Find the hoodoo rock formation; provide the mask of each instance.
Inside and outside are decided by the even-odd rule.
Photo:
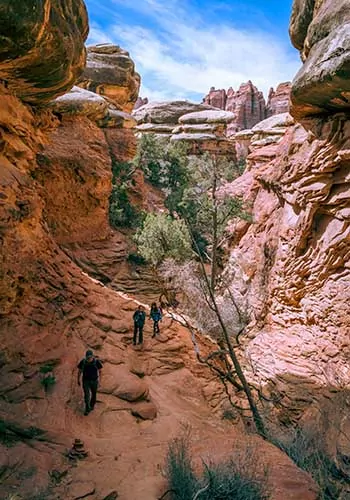
[[[240,290],[250,305],[251,322],[245,348],[251,364],[251,377],[267,395],[275,397],[277,414],[283,423],[312,420],[327,431],[329,448],[341,470],[348,474],[347,458],[350,448],[344,437],[350,425],[346,394],[350,383],[349,359],[350,355],[349,329],[350,319],[350,243],[349,232],[350,200],[349,196],[350,136],[349,104],[346,98],[349,87],[349,51],[343,31],[350,26],[349,2],[339,2],[295,0],[291,28],[292,39],[302,52],[304,65],[292,84],[292,115],[297,120],[302,118],[304,126],[290,122],[282,139],[277,143],[256,148],[248,155],[246,172],[228,188],[232,194],[242,194],[253,208],[254,224],[237,224],[233,229],[230,263],[227,268],[233,290]]]
[[[79,80],[79,86],[103,96],[120,109],[127,112],[131,112],[137,99],[140,86],[140,76],[135,70],[134,62],[131,59],[128,52],[115,45],[109,44],[102,44],[88,47],[86,67],[83,74]]]
[[[197,104],[187,101],[173,101],[169,102],[155,102],[147,104],[134,111],[133,117],[137,122],[135,129],[139,135],[151,133],[168,138],[174,142],[179,141],[186,142],[190,147],[191,154],[199,154],[202,152],[214,152],[232,159],[236,157],[236,151],[234,143],[227,139],[227,131],[231,124],[236,119],[233,113],[219,110],[211,106],[204,104]]]
[[[209,91],[208,95],[204,98],[203,102],[217,108],[224,110],[233,112],[236,116],[236,120],[230,125],[228,131],[229,135],[234,135],[237,131],[250,129],[259,122],[272,115],[288,112],[289,108],[290,82],[279,84],[276,90],[272,89],[270,91],[267,105],[262,92],[257,89],[250,80],[240,86],[236,92],[232,87],[227,90],[222,89],[217,91],[213,86]]]
[[[245,433],[242,424],[235,426],[221,418],[227,401],[221,386],[208,370],[197,364],[188,331],[170,317],[164,317],[161,340],[152,341],[147,327],[144,351],[132,350],[130,325],[136,302],[97,281],[81,268],[74,250],[88,248],[93,241],[108,243],[114,237],[108,223],[108,198],[111,188],[111,164],[116,159],[129,159],[134,147],[129,148],[130,117],[119,114],[130,111],[137,97],[138,79],[126,54],[109,46],[89,51],[96,64],[87,69],[79,84],[98,91],[75,88],[62,98],[63,91],[69,91],[84,68],[85,52],[83,41],[87,32],[86,12],[82,1],[48,2],[31,2],[19,11],[10,1],[1,3],[1,32],[3,36],[3,56],[0,66],[0,131],[1,135],[0,170],[0,423],[0,497],[15,494],[21,498],[91,499],[152,500],[162,495],[166,488],[161,469],[169,438],[178,435],[184,425],[195,427],[194,440],[199,457],[214,449],[218,459],[231,453],[234,445],[239,450],[256,449],[261,464],[269,467],[268,485],[271,500],[316,500],[316,491],[308,475],[298,469],[281,451],[257,437]],[[76,383],[76,366],[87,347],[94,349],[104,363],[104,375],[95,411],[86,418],[81,414],[82,394]],[[321,256],[324,248],[330,248],[328,269],[340,269],[341,263],[334,260],[332,251],[341,237],[335,228],[313,252]],[[333,219],[332,209],[337,206],[342,193],[341,188],[327,205],[326,220],[320,219],[319,232]],[[301,192],[319,200],[325,190],[309,191],[301,186]],[[209,340],[197,339],[205,353]],[[111,250],[104,255],[113,261],[114,255]],[[90,262],[88,268],[96,272],[97,265]],[[339,170],[338,185],[345,182]],[[119,70],[111,68],[115,59]],[[101,65],[101,73],[91,69]],[[336,274],[338,285],[343,278]],[[296,202],[303,203],[301,194]]]
[[[289,112],[290,104],[291,82],[287,82],[285,83],[280,83],[277,87],[275,91],[272,87],[270,90],[266,107],[266,116],[267,118],[274,115],[279,114],[285,113]]]

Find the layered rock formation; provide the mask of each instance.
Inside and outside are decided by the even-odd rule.
[[[83,0],[68,0],[63,3],[58,0],[49,0],[45,3],[35,0],[29,0],[24,7],[23,3],[2,1],[0,5],[0,29],[2,40],[2,46],[0,52],[0,77],[5,86],[24,101],[33,104],[41,104],[70,89],[84,68],[85,62],[85,54],[84,43],[88,33],[88,24],[86,8]],[[61,61],[58,66],[55,61]]]
[[[235,115],[229,112],[214,110],[203,111],[190,113],[184,115],[179,118],[179,126],[174,129],[170,139],[173,142],[181,141],[191,145],[191,154],[199,154],[205,152],[213,153],[224,156],[229,159],[236,159],[236,152],[234,143],[228,140],[226,136],[227,127],[234,121]]]
[[[266,146],[278,143],[282,138],[286,132],[288,126],[294,123],[293,118],[287,113],[284,113],[275,115],[260,122],[251,129],[239,131],[234,136],[234,141],[237,153],[237,157],[245,160],[249,154]]]
[[[109,44],[102,44],[88,47],[87,54],[87,63],[83,74],[79,80],[79,86],[103,96],[110,102],[111,102],[119,109],[127,112],[131,112],[137,99],[140,86],[140,75],[136,72],[134,63],[131,59],[128,52],[115,45]]]
[[[332,113],[350,108],[350,84],[349,80],[350,52],[349,27],[350,17],[350,6],[348,0],[339,0],[335,3],[331,0],[322,0],[315,2],[300,0],[294,2],[290,28],[291,39],[294,45],[300,52],[304,64],[294,79],[292,90],[292,96],[293,114],[299,119],[312,115]]]
[[[236,158],[235,144],[227,139],[227,130],[230,125],[235,119],[235,115],[231,112],[221,111],[209,105],[192,103],[188,101],[171,101],[173,102],[151,103],[147,104],[133,112],[133,117],[137,122],[136,130],[139,136],[143,134],[152,133],[162,137],[168,138],[174,142],[180,141],[185,142],[190,146],[190,152],[193,154],[199,154],[203,152],[214,152],[232,159]]]
[[[6,59],[0,74],[7,87],[0,85],[1,116],[0,129],[2,141],[0,179],[0,297],[1,393],[0,497],[13,493],[27,499],[44,497],[75,499],[88,497],[92,500],[119,498],[127,500],[153,499],[162,495],[167,487],[160,471],[168,440],[189,423],[195,428],[194,443],[200,456],[215,448],[217,458],[231,453],[233,444],[242,452],[249,445],[258,450],[260,463],[269,466],[269,488],[272,499],[314,500],[317,496],[308,476],[300,471],[280,451],[256,437],[248,438],[241,426],[235,427],[220,418],[227,399],[211,372],[197,365],[188,332],[169,317],[164,318],[161,340],[150,340],[147,324],[145,351],[136,351],[130,348],[132,315],[137,303],[92,279],[73,261],[67,248],[88,246],[93,240],[109,242],[108,198],[111,187],[111,163],[116,158],[131,158],[124,126],[131,121],[126,116],[119,122],[115,113],[117,105],[127,112],[136,98],[133,82],[129,94],[123,84],[118,92],[118,80],[105,82],[97,72],[83,80],[83,84],[107,94],[108,100],[86,90],[78,89],[46,106],[41,106],[73,85],[73,75],[83,70],[84,52],[81,35],[87,31],[84,4],[67,2],[32,2],[21,11],[21,28],[9,32],[4,27],[7,42],[19,50],[18,58]],[[87,347],[95,349],[104,363],[104,375],[95,412],[86,418],[82,416],[82,392],[76,385],[76,365]],[[52,44],[44,44],[40,53],[41,65],[35,67],[35,78],[23,79],[23,72],[30,76],[34,45],[21,43],[34,29],[36,49],[45,40],[56,41],[62,52],[52,52]],[[84,452],[77,468],[69,460],[71,445],[83,440]],[[2,12],[12,16],[13,6],[3,2]],[[209,342],[202,339],[200,347],[205,353],[209,348]],[[12,19],[2,16],[2,27]],[[47,372],[50,376],[51,386],[45,383]]]
[[[241,130],[250,129],[259,122],[272,115],[288,112],[289,108],[290,82],[279,85],[275,91],[271,88],[267,104],[262,93],[249,81],[246,83],[241,85],[237,92],[231,86],[226,92],[224,89],[218,90],[212,87],[203,102],[220,109],[232,112],[236,115],[236,120],[229,126],[228,133],[232,135]]]
[[[349,423],[346,393],[350,382],[349,362],[350,348],[348,327],[350,319],[350,272],[349,268],[350,246],[349,230],[350,200],[349,170],[350,162],[350,124],[346,97],[350,69],[346,62],[347,53],[343,44],[342,33],[348,19],[348,2],[313,2],[295,0],[291,28],[293,42],[301,48],[305,63],[292,85],[293,117],[302,118],[304,126],[290,124],[280,143],[254,149],[247,158],[247,168],[244,175],[227,188],[233,194],[243,195],[253,208],[254,224],[240,223],[232,227],[233,246],[227,272],[231,279],[233,292],[239,290],[250,305],[251,322],[249,326],[245,349],[251,365],[251,379],[276,402],[275,410],[282,422],[289,423],[302,419],[318,423],[318,429],[327,433],[329,450],[344,473],[348,475],[347,457],[350,451],[342,436]],[[318,112],[323,114],[314,118],[309,115]],[[326,61],[325,54],[335,56]]]

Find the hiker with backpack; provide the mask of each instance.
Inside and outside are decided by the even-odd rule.
[[[159,321],[163,320],[162,319],[162,311],[160,307],[159,308],[155,302],[151,305],[150,317],[153,321],[153,333],[152,338],[153,338],[158,334],[160,333],[159,325]]]
[[[145,322],[146,316],[146,314],[143,306],[139,305],[137,309],[133,315],[134,326],[133,345],[136,345],[136,343],[141,344],[143,343],[143,330]],[[137,339],[138,337],[138,341],[137,343]]]
[[[81,386],[81,379],[82,377],[84,396],[85,406],[85,410],[84,415],[87,415],[93,410],[96,403],[96,398],[98,385],[101,378],[101,370],[103,366],[100,360],[95,357],[93,351],[87,349],[85,357],[79,362],[78,367],[78,385]]]

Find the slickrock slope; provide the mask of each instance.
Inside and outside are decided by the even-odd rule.
[[[189,423],[193,429],[193,442],[198,456],[214,451],[216,458],[231,451],[233,445],[244,451],[252,439],[260,462],[270,466],[269,481],[273,499],[315,500],[316,494],[308,476],[296,468],[286,456],[260,439],[246,436],[242,428],[221,420],[225,399],[221,388],[211,374],[197,365],[187,331],[167,318],[163,321],[161,338],[152,342],[147,328],[144,351],[130,349],[130,325],[135,303],[92,279],[73,262],[65,248],[67,242],[85,245],[89,239],[103,239],[108,230],[106,201],[110,187],[110,156],[106,153],[120,154],[116,136],[104,138],[104,131],[118,130],[100,123],[100,111],[109,113],[98,98],[73,89],[73,95],[45,107],[28,105],[17,96],[28,97],[28,82],[15,79],[16,59],[12,59],[12,74],[6,73],[8,89],[0,84],[0,131],[2,139],[0,178],[0,346],[0,438],[1,498],[14,492],[27,500],[39,498],[109,500],[118,496],[121,500],[153,500],[164,492],[165,484],[160,470],[167,441]],[[95,349],[105,363],[96,411],[87,418],[81,415],[82,395],[76,384],[75,366],[87,347]],[[64,73],[48,91],[43,92],[41,79],[47,78],[47,65],[36,69],[36,82],[30,81],[30,93],[39,104],[60,95],[67,82],[66,53],[51,58],[51,74],[57,74],[65,68]],[[52,10],[52,18],[58,26],[67,22],[71,30],[80,33],[85,21],[85,11],[81,2],[74,2],[82,11],[80,18],[68,0],[60,2],[61,9]],[[77,437],[81,440],[89,456],[73,465],[66,457],[67,451]],[[81,62],[85,58],[80,36],[69,52]],[[44,30],[48,12],[38,2],[35,12],[42,21],[37,30]],[[48,368],[57,382],[45,392],[42,381]],[[30,32],[33,9],[28,8],[21,17]],[[41,51],[41,61],[48,61],[52,55],[51,44]],[[20,76],[23,62],[21,53],[18,58]],[[209,344],[203,340],[201,349],[209,349]],[[45,2],[47,10],[53,5]]]
[[[341,75],[334,71],[326,72],[327,86],[317,70],[323,63],[315,60],[327,32],[327,46],[342,57],[345,53],[338,37],[344,28],[345,2],[317,2],[313,19],[307,7],[313,2],[295,1],[291,29],[293,40],[304,40],[309,26],[304,52],[305,64],[293,83],[293,116],[297,119],[315,111],[315,104],[324,116],[304,121],[308,128],[290,124],[281,142],[255,149],[249,154],[245,174],[228,188],[232,194],[241,193],[253,206],[254,223],[233,225],[233,242],[230,261],[227,271],[232,280],[232,289],[240,292],[250,304],[251,318],[245,349],[251,364],[251,377],[262,387],[263,391],[276,399],[276,411],[282,422],[294,422],[301,418],[318,423],[327,430],[330,450],[337,458],[339,467],[348,473],[346,458],[350,454],[349,444],[345,442],[343,434],[349,427],[349,414],[346,394],[350,383],[349,357],[350,353],[349,329],[350,319],[350,236],[350,190],[349,177],[350,155],[350,123],[348,113],[331,113],[341,110],[341,102],[334,103],[334,91],[346,96],[350,68],[342,65]],[[317,32],[321,38],[319,47],[310,45]],[[348,111],[348,103],[343,100],[343,110]],[[340,26],[334,24],[337,18]]]
[[[271,87],[267,104],[263,95],[250,81],[239,86],[241,87],[236,91],[231,87],[227,91],[223,89],[219,90],[212,87],[203,102],[220,109],[233,112],[236,116],[236,120],[228,127],[228,134],[232,135],[241,130],[251,129],[256,124],[273,115],[288,112],[289,108],[290,82],[280,84],[275,91]]]

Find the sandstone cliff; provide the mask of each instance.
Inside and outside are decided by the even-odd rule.
[[[346,459],[350,450],[345,438],[350,424],[346,396],[350,381],[349,362],[350,351],[349,332],[350,310],[349,179],[350,122],[348,112],[349,52],[344,31],[349,25],[350,15],[348,2],[339,2],[295,0],[291,24],[291,34],[295,45],[301,50],[304,64],[292,85],[292,114],[296,120],[302,119],[303,125],[290,122],[281,142],[251,149],[244,175],[227,188],[231,193],[244,195],[253,208],[254,224],[240,224],[232,227],[232,242],[230,262],[226,271],[231,278],[232,289],[241,293],[248,300],[251,317],[245,350],[251,364],[251,378],[276,400],[276,412],[283,423],[295,422],[300,419],[318,422],[319,430],[326,429],[330,452],[337,458],[339,467],[348,473]]]
[[[88,28],[83,2],[53,1],[44,2],[30,1],[22,13],[9,2],[1,2],[1,32],[12,48],[6,49],[0,64],[0,131],[2,140],[0,175],[0,272],[1,422],[0,431],[1,497],[14,493],[25,499],[51,498],[71,500],[86,497],[96,500],[119,498],[127,500],[152,499],[161,495],[165,486],[160,470],[167,441],[189,423],[195,428],[195,446],[201,455],[214,448],[217,456],[228,454],[234,443],[242,451],[251,442],[258,451],[261,462],[270,466],[269,482],[273,499],[315,499],[315,491],[307,475],[298,470],[280,451],[257,438],[247,437],[242,426],[235,427],[220,418],[226,402],[221,387],[211,373],[197,365],[188,332],[169,317],[165,318],[160,342],[147,339],[144,352],[131,349],[130,323],[135,304],[133,300],[106,287],[81,270],[74,248],[83,249],[93,243],[110,242],[114,237],[108,224],[108,198],[111,187],[110,165],[116,159],[129,159],[134,150],[132,119],[128,114],[136,99],[139,80],[126,52],[110,46],[89,51],[93,59],[102,57],[107,67],[104,75],[87,68],[78,83],[85,88],[76,87],[64,96],[84,69],[85,51],[83,44]],[[75,366],[87,347],[95,349],[104,363],[104,376],[95,413],[86,418],[81,415],[82,395],[75,382]],[[65,453],[75,438],[82,438],[89,455],[74,468]],[[55,383],[52,388],[44,383],[47,373]],[[106,252],[105,259],[114,262],[114,253]],[[207,349],[207,340],[202,340],[201,349]],[[88,88],[100,91],[104,96],[91,92]]]

